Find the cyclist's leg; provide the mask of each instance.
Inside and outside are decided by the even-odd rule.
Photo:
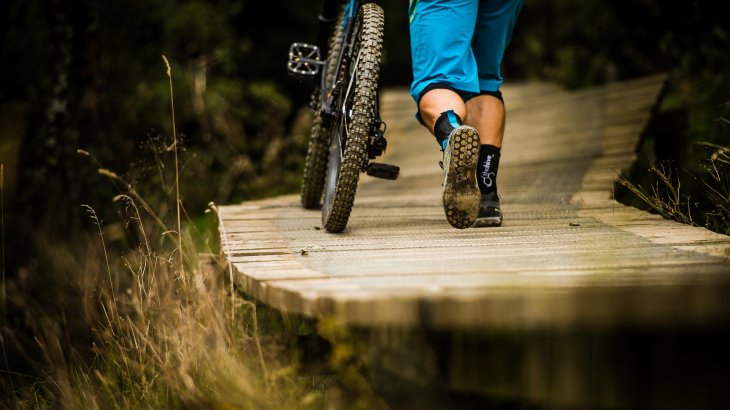
[[[522,0],[480,0],[478,17],[472,46],[478,66],[480,95],[466,101],[467,117],[464,122],[478,129],[481,144],[477,168],[477,177],[481,200],[478,216],[474,226],[499,226],[502,222],[500,199],[497,189],[497,175],[504,131],[505,111],[501,94],[499,89],[503,81],[500,68],[505,50],[510,41],[515,23],[522,5]]]
[[[500,68],[505,50],[511,39],[515,23],[522,6],[523,0],[481,0],[479,3],[478,16],[472,44],[472,49],[478,66],[479,86],[480,95],[470,99],[466,102],[466,117],[464,122],[476,128],[479,132],[482,144],[489,144],[501,148],[504,129],[504,106],[499,90],[503,80]]]
[[[480,0],[478,15],[472,46],[478,67],[480,91],[497,92],[503,81],[500,68],[505,49],[511,40],[513,29],[524,0]]]
[[[489,144],[497,147],[501,147],[504,133],[505,119],[505,108],[501,99],[492,95],[484,94],[468,99],[465,104],[466,114],[464,123],[473,127],[479,132],[481,144]]]
[[[449,89],[443,88],[435,88],[425,92],[418,105],[419,113],[419,118],[423,125],[433,133],[435,133],[434,127],[436,122],[441,114],[450,110],[456,113],[460,118],[464,118],[467,113],[465,104],[461,97],[455,92]]]
[[[478,0],[412,0],[410,10],[410,29],[414,80],[411,87],[411,95],[418,104],[420,117],[425,126],[433,133],[444,151],[443,160],[442,202],[447,221],[456,228],[468,228],[476,219],[479,210],[480,196],[476,180],[476,172],[479,138],[474,128],[462,125],[459,117],[466,116],[466,108],[463,101],[466,94],[479,94],[478,72],[471,45],[478,9]]]
[[[433,132],[436,119],[445,111],[452,110],[462,117],[466,115],[462,92],[478,93],[478,72],[471,45],[478,9],[478,0],[411,0],[409,8],[412,61],[414,78],[410,92],[419,107],[420,119],[429,130]]]

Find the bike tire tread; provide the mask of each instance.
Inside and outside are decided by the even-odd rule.
[[[357,76],[352,111],[352,128],[345,150],[337,182],[335,195],[332,207],[328,215],[323,215],[323,226],[326,231],[333,233],[342,232],[347,225],[352,209],[360,173],[363,169],[367,154],[367,143],[373,119],[383,41],[384,15],[382,8],[375,3],[367,3],[362,6],[363,17],[360,42],[361,62],[353,75]]]
[[[318,209],[321,205],[322,195],[324,187],[328,153],[328,135],[323,128],[320,108],[321,102],[319,86],[314,92],[316,96],[311,130],[304,167],[300,195],[302,207],[306,209]],[[329,40],[329,49],[327,57],[327,76],[325,83],[330,84],[341,46],[341,39],[343,35],[342,25],[345,10],[341,9]]]

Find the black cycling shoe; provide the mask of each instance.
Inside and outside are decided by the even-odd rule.
[[[482,194],[479,212],[477,217],[472,227],[476,228],[483,227],[496,227],[502,225],[502,214],[500,206],[500,198],[498,193],[493,192],[486,194]]]

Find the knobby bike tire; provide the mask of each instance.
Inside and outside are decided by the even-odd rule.
[[[316,209],[320,207],[321,203],[328,157],[329,134],[322,125],[321,108],[321,94],[320,85],[317,86],[314,92],[314,109],[312,125],[304,167],[300,194],[302,206],[306,209]],[[329,49],[326,62],[326,75],[325,84],[332,84],[337,58],[342,46],[344,10],[340,10],[333,32],[329,40]]]
[[[323,212],[322,220],[324,229],[331,233],[341,232],[346,227],[353,205],[360,172],[363,170],[367,155],[367,143],[372,125],[378,81],[383,39],[384,15],[382,8],[374,3],[365,3],[358,14],[360,29],[353,33],[359,47],[356,55],[352,55],[352,64],[357,63],[350,75],[355,77],[355,84],[351,108],[352,116],[349,126],[349,134],[344,142],[345,146],[338,172],[327,172],[327,179],[336,176],[336,187],[331,199],[331,205],[326,203]],[[331,140],[340,136],[335,134]],[[330,149],[331,154],[335,151]]]

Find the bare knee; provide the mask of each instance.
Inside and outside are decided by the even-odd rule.
[[[481,95],[468,100],[465,105],[466,111],[466,116],[463,120],[465,124],[469,125],[477,129],[480,135],[480,140],[482,144],[488,144],[501,147],[504,132],[505,116],[505,109],[502,100],[492,95]]]
[[[481,95],[470,99],[465,103],[466,115],[463,122],[468,123],[472,121],[479,122],[490,118],[503,117],[505,110],[502,100],[492,95]]]
[[[419,103],[419,112],[425,126],[433,133],[435,123],[441,113],[452,110],[463,119],[467,114],[466,106],[460,96],[455,92],[448,89],[433,89],[424,94]]]

